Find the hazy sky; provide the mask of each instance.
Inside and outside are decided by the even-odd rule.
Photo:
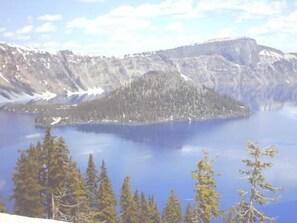
[[[101,55],[118,55],[171,48],[187,44],[200,43],[209,39],[225,37],[233,37],[248,36],[256,39],[258,43],[277,48],[287,52],[297,52],[297,0],[188,0],[129,0],[39,0],[0,0],[0,38],[1,42],[33,47],[50,50],[70,49],[77,53]]]

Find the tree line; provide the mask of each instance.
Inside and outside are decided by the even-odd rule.
[[[249,157],[243,161],[245,168],[239,172],[248,180],[249,191],[240,190],[240,201],[228,210],[221,210],[219,204],[221,195],[217,190],[215,179],[217,174],[214,170],[214,162],[210,157],[207,151],[203,151],[203,158],[197,162],[196,169],[192,171],[192,175],[195,180],[195,204],[188,204],[183,215],[180,200],[173,189],[170,194],[163,210],[159,210],[154,196],[146,196],[143,192],[131,191],[131,177],[125,177],[119,198],[114,193],[111,180],[108,175],[107,168],[103,160],[99,174],[91,154],[89,156],[88,164],[85,174],[81,173],[71,155],[62,137],[53,137],[49,127],[45,132],[43,141],[31,146],[26,150],[20,151],[13,177],[14,188],[10,199],[14,199],[14,206],[13,213],[18,215],[54,219],[78,223],[179,223],[208,223],[217,218],[221,218],[223,222],[234,223],[273,222],[273,218],[260,211],[259,206],[264,205],[276,199],[267,196],[267,192],[275,192],[283,188],[277,188],[267,182],[262,173],[264,169],[272,167],[272,163],[262,160],[266,157],[272,157],[278,152],[274,146],[261,149],[254,143],[248,143],[247,148]],[[5,206],[0,196],[0,212],[8,212]]]

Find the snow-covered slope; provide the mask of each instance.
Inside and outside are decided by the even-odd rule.
[[[180,47],[173,49],[125,56],[121,58],[98,56],[84,56],[74,54],[70,51],[60,51],[56,53],[52,53],[21,47],[8,45],[0,43],[0,103],[29,100],[48,100],[56,97],[80,97],[88,95],[99,96],[126,84],[137,77],[149,71],[178,72],[185,75],[189,80],[209,87],[247,85],[253,85],[277,83],[297,83],[297,56],[293,54],[286,54],[276,49],[258,45],[255,39],[247,38],[236,38],[214,40],[200,44]]]
[[[0,222],[3,223],[66,223],[62,221],[50,220],[52,219],[46,219],[34,218],[26,217],[15,215],[0,213]]]

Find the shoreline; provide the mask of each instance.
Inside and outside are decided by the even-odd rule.
[[[52,127],[50,128],[69,126],[90,125],[100,125],[131,126],[143,126],[160,124],[177,123],[182,123],[182,122],[186,123],[199,122],[215,120],[228,120],[245,118],[249,118],[254,112],[249,109],[248,108],[248,112],[244,114],[232,115],[221,116],[205,118],[194,118],[189,120],[188,118],[182,119],[170,119],[155,121],[139,122],[135,121],[127,122],[122,122],[118,120],[102,121],[95,121],[81,122],[83,121],[75,122],[63,122],[63,118],[60,122],[62,121],[62,123],[58,123],[46,125],[41,124],[37,123],[34,120],[34,125],[38,128],[43,128]],[[34,117],[38,116],[38,112],[22,111],[13,111],[5,109],[0,109],[1,112],[3,112],[11,114],[16,114],[29,115]]]
[[[249,113],[245,115],[241,115],[224,117],[219,117],[200,119],[193,119],[190,121],[186,119],[182,120],[181,119],[173,120],[156,121],[146,122],[112,122],[114,121],[106,122],[102,121],[86,122],[79,122],[59,123],[52,125],[44,125],[36,123],[35,124],[36,127],[41,128],[45,128],[49,127],[53,128],[58,127],[77,126],[88,125],[104,125],[125,126],[146,126],[151,125],[180,123],[184,123],[201,122],[207,121],[224,120],[232,120],[248,118],[253,114],[253,112],[249,112]],[[29,113],[24,113],[27,114]],[[33,115],[35,114],[30,114]]]

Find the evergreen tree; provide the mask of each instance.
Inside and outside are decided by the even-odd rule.
[[[224,211],[222,215],[223,219],[222,218],[223,222],[224,223],[239,223],[239,219],[237,215],[237,206],[233,207],[229,208],[231,209],[225,210]]]
[[[244,170],[240,170],[240,173],[246,176],[248,180],[250,187],[250,191],[246,192],[242,190],[240,192],[241,197],[241,201],[237,209],[235,218],[236,222],[244,223],[247,222],[251,223],[260,222],[273,222],[274,218],[269,217],[263,212],[257,209],[256,205],[264,205],[277,199],[265,196],[268,191],[274,193],[283,188],[275,187],[266,181],[263,172],[266,169],[272,167],[272,163],[262,161],[263,157],[273,157],[278,152],[276,148],[272,146],[265,148],[262,151],[256,144],[249,142],[247,146],[248,153],[251,158],[242,161],[246,167]]]
[[[197,180],[196,185],[196,195],[195,199],[197,203],[197,206],[195,212],[195,221],[199,221],[205,223],[209,223],[212,218],[216,218],[220,216],[219,204],[220,194],[216,190],[216,184],[214,178],[216,175],[213,169],[213,161],[210,159],[207,151],[204,151],[204,158],[197,163],[197,169],[193,171],[193,179]]]
[[[71,170],[70,153],[68,148],[65,144],[64,138],[60,137],[56,140],[54,136],[52,136],[50,128],[46,128],[45,134],[42,146],[42,163],[41,180],[43,188],[44,193],[43,194],[45,202],[45,206],[47,210],[47,218],[53,218],[53,206],[52,208],[53,200],[53,196],[63,191],[66,193],[70,193],[71,189],[69,186],[70,185],[68,182],[68,189],[66,183],[71,178],[69,175]],[[61,206],[60,208],[62,213],[66,212]]]
[[[66,184],[64,188],[65,192],[65,197],[61,198],[60,211],[65,215],[69,216],[69,220],[76,222],[79,222],[84,216],[88,214],[89,209],[86,201],[87,199],[87,195],[86,190],[84,184],[84,180],[82,175],[77,168],[75,162],[71,160],[69,163],[69,171],[67,176],[67,180]]]
[[[180,223],[182,220],[182,214],[180,202],[176,195],[177,194],[173,191],[172,190],[168,199],[163,213],[162,222],[167,223]]]
[[[136,209],[136,214],[137,222],[138,222],[140,221],[141,207],[140,199],[138,190],[137,190],[134,192],[133,199]]]
[[[51,134],[51,129],[48,127],[45,132],[45,135],[43,140],[42,149],[42,164],[41,181],[43,188],[43,192],[44,202],[47,212],[47,216],[48,218],[52,218],[52,194],[56,192],[53,187],[53,183],[54,181],[52,178],[53,167],[52,165],[54,161],[53,153],[54,149],[54,138]]]
[[[148,204],[144,193],[142,191],[141,195],[140,208],[140,218],[139,223],[145,222],[149,222],[150,218],[150,213]]]
[[[42,187],[39,180],[41,168],[40,157],[40,151],[36,149],[32,144],[29,149],[21,152],[16,165],[16,169],[13,175],[14,188],[11,198],[15,200],[14,209],[14,214],[21,215],[31,217],[44,217],[44,211],[41,193],[42,191]]]
[[[97,220],[104,222],[113,223],[117,222],[116,209],[116,200],[114,192],[113,194],[112,185],[110,179],[107,174],[107,172],[104,161],[102,161],[100,176],[100,181],[99,188],[97,192],[96,204],[97,204],[96,216]]]
[[[185,223],[194,223],[194,217],[193,208],[191,204],[189,203],[187,206],[185,215],[184,220]]]
[[[138,218],[138,209],[137,204],[131,194],[130,187],[130,177],[125,177],[122,187],[121,194],[120,202],[121,210],[121,218],[123,223],[138,223],[139,219]]]
[[[149,222],[152,223],[159,223],[161,222],[161,218],[159,210],[155,201],[154,196],[150,196],[152,197],[149,197],[148,208],[149,218]]]
[[[128,222],[128,211],[130,204],[132,200],[132,198],[130,190],[130,177],[125,177],[122,187],[121,192],[120,204],[121,208],[121,216],[122,222]]]
[[[7,209],[3,201],[3,199],[1,195],[0,196],[0,213],[7,213]]]
[[[96,192],[98,188],[98,176],[97,172],[96,167],[93,160],[93,155],[91,154],[89,155],[88,166],[86,172],[85,181],[85,185],[87,192],[87,198],[89,207],[93,210],[97,209],[96,208]]]

